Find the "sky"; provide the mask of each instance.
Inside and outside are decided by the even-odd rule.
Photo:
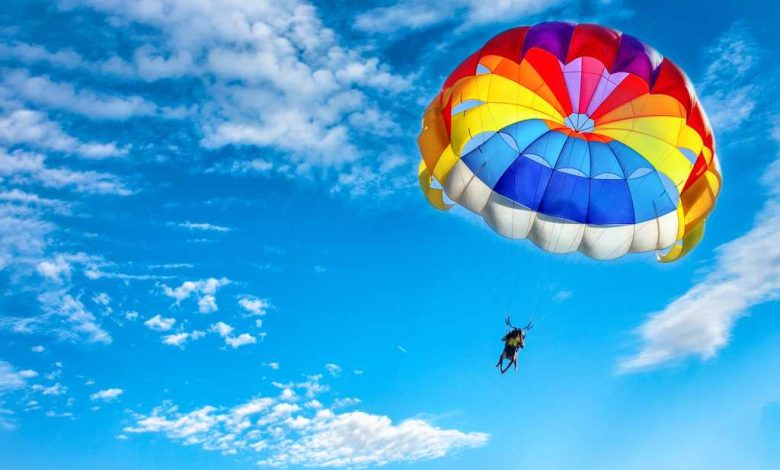
[[[22,0],[0,4],[0,465],[10,469],[308,468],[491,469],[767,469],[780,468],[780,166],[778,6],[768,1],[493,0],[402,1],[208,0]],[[684,260],[665,266],[648,253],[599,263],[579,255],[552,256],[527,243],[503,240],[467,211],[440,213],[430,208],[417,187],[417,137],[424,108],[459,61],[503,29],[547,20],[596,22],[637,36],[680,65],[694,84],[715,130],[725,184],[703,242]],[[535,319],[517,370],[502,377],[494,368],[507,313],[519,324]]]

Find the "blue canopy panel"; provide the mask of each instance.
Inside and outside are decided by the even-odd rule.
[[[531,120],[514,124],[494,133],[481,134],[473,138],[464,153],[462,160],[480,180],[497,193],[527,208],[555,218],[593,225],[619,225],[634,224],[654,219],[675,210],[679,196],[673,182],[657,171],[638,153],[621,143],[615,141],[609,142],[587,141],[569,133],[549,129],[543,121]]]
[[[495,133],[491,132],[479,134],[468,141],[462,152],[462,162],[490,188],[494,188],[498,180],[518,157],[523,152],[532,144],[545,135],[552,132],[544,121],[538,120],[529,120],[510,125]]]

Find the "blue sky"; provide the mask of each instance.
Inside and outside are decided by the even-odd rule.
[[[10,469],[331,467],[460,468],[780,469],[780,324],[777,313],[780,290],[780,111],[775,98],[778,87],[777,8],[771,2],[580,0],[333,2],[221,0],[65,0],[5,2],[0,8],[0,460]],[[703,242],[690,256],[672,265],[657,264],[651,255],[598,263],[577,255],[553,257],[528,244],[503,240],[468,213],[440,214],[429,207],[416,186],[416,136],[424,107],[457,62],[503,29],[550,19],[599,22],[645,40],[687,70],[715,127],[725,186]],[[508,311],[518,323],[537,318],[517,373],[500,376],[493,367]]]

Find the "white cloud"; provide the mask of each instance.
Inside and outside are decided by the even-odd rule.
[[[573,295],[573,291],[569,290],[560,290],[553,295],[553,300],[556,302],[563,302],[567,300]]]
[[[32,390],[39,392],[45,396],[59,396],[64,394],[67,392],[68,388],[60,383],[56,383],[47,387],[42,385],[38,384],[31,386]]]
[[[99,401],[108,402],[116,400],[118,397],[124,393],[123,389],[117,388],[109,388],[90,394],[90,400],[95,401]]]
[[[49,188],[62,189],[70,189],[84,193],[101,194],[128,195],[132,193],[117,176],[111,174],[92,171],[80,171],[63,168],[53,168],[46,165],[46,158],[39,154],[20,151],[8,152],[0,147],[0,177],[5,177],[17,184],[39,184]]]
[[[15,270],[24,269],[30,269],[31,260],[41,257],[48,244],[48,237],[56,226],[42,219],[42,213],[40,209],[28,207],[24,202],[11,201],[6,203],[0,203],[0,271],[10,266]]]
[[[39,375],[36,371],[29,369],[25,370],[23,370],[19,372],[20,376],[26,379],[30,378],[34,378],[38,376]]]
[[[13,57],[28,64],[41,63],[45,63],[50,64],[62,69],[73,69],[84,65],[84,60],[79,54],[70,49],[63,49],[58,51],[52,52],[41,46],[19,42],[0,44],[0,54],[4,57]]]
[[[280,366],[281,365],[277,362],[268,362],[262,364],[274,370],[279,370]]]
[[[2,84],[16,96],[41,106],[64,110],[93,119],[109,119],[120,120],[140,116],[174,116],[182,111],[161,110],[154,104],[139,96],[115,96],[103,94],[84,88],[78,88],[72,84],[55,82],[46,76],[33,76],[22,70],[13,70],[5,72]]]
[[[186,342],[189,337],[189,333],[183,332],[181,333],[173,334],[165,336],[163,340],[164,344],[175,346],[182,346]]]
[[[116,279],[124,281],[139,280],[143,281],[146,280],[162,280],[173,279],[175,276],[149,274],[134,274],[104,271],[101,267],[93,264],[84,270],[84,275],[91,280],[104,279]]]
[[[329,363],[325,365],[326,370],[332,375],[332,376],[337,377],[341,374],[342,370],[342,369],[338,364],[330,363]]]
[[[5,391],[13,390],[22,388],[26,386],[25,376],[15,370],[15,369],[10,363],[0,360],[0,394]]]
[[[87,310],[80,300],[68,292],[72,287],[70,279],[74,263],[82,264],[89,261],[89,257],[82,253],[53,255],[49,258],[44,257],[57,226],[42,219],[51,205],[35,195],[18,191],[8,191],[5,203],[0,203],[0,269],[8,268],[10,285],[14,289],[23,289],[36,296],[40,309],[17,318],[8,314],[0,316],[0,329],[20,334],[30,334],[34,333],[53,334],[67,340],[106,343],[111,342],[111,337],[101,326],[93,314]],[[42,347],[32,349],[43,351]]]
[[[103,292],[101,292],[94,296],[92,300],[97,304],[100,305],[105,306],[109,306],[111,302],[111,298],[110,297],[107,293]]]
[[[69,279],[71,275],[71,264],[62,256],[56,256],[55,258],[48,260],[43,260],[38,263],[37,268],[38,273],[43,277],[60,285],[65,279]]]
[[[210,172],[223,173],[237,175],[261,175],[270,173],[275,167],[274,163],[266,159],[256,158],[257,159],[245,160],[235,160],[226,164],[223,162],[218,163],[207,171]]]
[[[211,325],[210,330],[217,333],[222,337],[226,337],[230,335],[234,331],[233,327],[221,321]]]
[[[126,79],[197,78],[204,86],[203,101],[194,106],[192,118],[204,136],[200,144],[208,149],[230,145],[270,147],[283,153],[274,160],[251,158],[223,162],[214,167],[214,171],[242,174],[276,171],[284,175],[314,174],[312,170],[337,168],[362,159],[367,154],[358,143],[366,135],[386,135],[399,132],[389,105],[380,105],[378,96],[402,92],[412,86],[409,78],[393,74],[388,66],[362,48],[344,46],[336,33],[325,27],[315,7],[303,0],[282,0],[271,2],[247,2],[239,0],[207,0],[199,1],[163,0],[147,8],[149,4],[116,0],[69,0],[69,7],[84,6],[109,14],[119,24],[134,23],[144,25],[159,33],[155,40],[137,48],[132,58],[114,57],[90,68],[106,73],[113,73]],[[146,102],[133,102],[137,112],[153,112],[143,106]],[[373,161],[366,166],[379,166],[379,162]]]
[[[344,408],[348,407],[352,407],[357,405],[361,403],[361,400],[356,398],[350,397],[340,398],[333,401],[332,408],[335,409]]]
[[[48,281],[60,285],[67,283],[71,279],[71,275],[74,270],[76,265],[91,265],[99,259],[92,257],[84,253],[58,253],[42,259],[37,262],[36,269],[39,275]],[[93,300],[97,303],[106,302],[103,306],[107,306],[111,299],[104,293],[99,295]]]
[[[58,124],[50,120],[41,112],[25,109],[17,109],[0,116],[0,142],[9,145],[23,144],[42,149],[75,154],[88,158],[96,159],[126,155],[128,150],[124,148],[120,148],[114,143],[85,143],[65,133]]]
[[[229,336],[224,338],[225,343],[235,349],[245,345],[254,344],[257,342],[256,338],[250,334],[246,333],[243,333],[235,337]]]
[[[239,299],[239,305],[246,311],[254,315],[265,315],[271,307],[271,302],[267,299],[258,298],[253,296],[244,296]]]
[[[38,297],[42,312],[39,316],[16,318],[6,317],[6,323],[11,325],[11,329],[16,332],[27,334],[39,332],[54,334],[64,340],[109,344],[112,340],[110,334],[102,328],[95,316],[89,311],[79,299],[74,297],[65,290],[60,290],[43,291]]]
[[[44,219],[52,208],[57,215],[61,205],[58,201],[42,198],[34,194],[14,189],[0,194],[0,269],[8,268],[10,286],[17,291],[25,290],[38,300],[39,308],[22,316],[0,315],[0,329],[19,334],[53,334],[64,340],[109,343],[112,339],[96,318],[84,305],[79,298],[70,292],[73,288],[71,277],[77,266],[90,265],[98,259],[83,253],[62,253],[46,254],[52,242],[56,240],[57,226]],[[27,159],[28,154],[15,153],[10,155],[0,149],[0,180],[5,175],[12,175],[4,181],[11,183],[15,178],[16,168],[23,167],[30,163]],[[86,185],[101,184],[97,178]]]
[[[45,351],[45,349],[44,347],[40,345],[36,345],[31,348],[32,351],[37,353],[41,353]]]
[[[294,466],[343,467],[358,468],[438,458],[465,448],[483,446],[488,440],[488,434],[437,428],[424,420],[412,419],[394,423],[389,417],[357,411],[338,414],[313,398],[305,408],[293,403],[296,394],[284,393],[290,389],[279,383],[282,392],[276,398],[260,397],[231,408],[208,405],[186,412],[169,402],[153,409],[150,414],[134,414],[134,424],[123,429],[124,434],[158,433],[184,445],[195,445],[227,455],[255,456],[261,466],[282,467]],[[358,400],[350,399],[349,404],[355,405]]]
[[[217,311],[218,307],[216,303],[216,297],[210,294],[206,294],[199,298],[197,302],[198,306],[198,311],[201,313],[209,313]]]
[[[197,300],[199,313],[210,313],[218,310],[215,294],[219,288],[230,283],[228,279],[223,277],[219,279],[215,278],[209,278],[204,280],[192,281],[185,281],[179,287],[173,288],[166,285],[162,286],[164,294],[169,297],[174,298],[177,305],[193,295]]]
[[[62,201],[51,199],[43,198],[36,194],[26,192],[16,188],[9,190],[0,192],[0,202],[18,204],[24,206],[33,206],[53,208],[58,210],[59,212],[63,212],[67,205]]]
[[[197,330],[190,332],[184,332],[168,335],[163,338],[163,342],[164,344],[178,347],[182,348],[187,341],[195,341],[205,336],[205,332]]]
[[[174,223],[168,224],[187,229],[187,230],[194,231],[226,232],[233,230],[232,228],[223,226],[216,225],[208,223],[195,223],[188,221],[181,223]]]
[[[402,0],[391,6],[375,8],[358,15],[355,25],[360,30],[377,33],[387,33],[403,30],[415,30],[429,27],[449,21],[455,22],[456,18],[465,18],[465,27],[471,27],[493,22],[507,22],[514,18],[519,18],[538,13],[550,7],[565,3],[565,0],[498,0],[490,3],[478,0],[430,0],[426,1],[418,0]]]
[[[172,269],[187,268],[191,268],[195,266],[190,263],[168,263],[166,264],[156,264],[148,266],[151,269]]]
[[[768,187],[769,196],[753,227],[745,234],[719,247],[715,261],[700,281],[662,310],[652,314],[636,331],[642,342],[640,350],[634,355],[619,362],[618,371],[629,372],[649,369],[676,362],[687,357],[696,356],[703,360],[711,358],[729,342],[732,329],[739,318],[747,314],[751,307],[780,299],[780,246],[775,242],[780,231],[780,152],[775,160],[764,175],[763,183]],[[773,130],[776,142],[780,147],[780,127]]]
[[[165,318],[158,314],[144,322],[144,325],[151,329],[155,331],[168,331],[173,327],[176,322],[176,318]]]
[[[445,430],[435,427],[424,421],[413,419],[394,424],[389,417],[361,412],[338,414],[321,410],[304,429],[305,434],[299,441],[283,443],[275,454],[261,463],[276,467],[299,465],[330,467],[352,466],[357,467],[380,466],[395,462],[409,462],[442,457],[459,448],[480,446],[486,443],[488,435],[480,433],[465,433],[455,430]]]
[[[708,66],[703,79],[699,86],[703,103],[713,127],[717,131],[734,131],[750,117],[756,107],[759,94],[759,85],[754,79],[754,72],[760,60],[759,49],[748,27],[741,23],[736,23],[719,37],[716,44],[707,51]]]

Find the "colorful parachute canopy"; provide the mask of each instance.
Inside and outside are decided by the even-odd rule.
[[[418,142],[422,156],[419,173],[420,183],[427,200],[442,211],[450,208],[443,196],[480,215],[498,234],[517,239],[528,238],[547,251],[559,253],[578,251],[597,259],[613,259],[628,253],[670,249],[660,260],[673,261],[687,254],[700,240],[722,184],[712,129],[688,79],[676,65],[633,37],[598,25],[552,22],[509,30],[497,35],[455,69],[426,110]]]

